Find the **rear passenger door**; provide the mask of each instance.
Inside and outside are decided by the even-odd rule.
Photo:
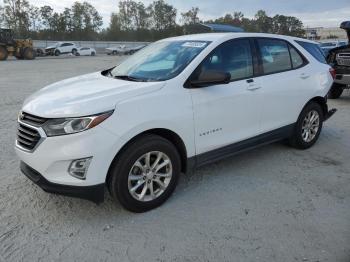
[[[307,93],[311,91],[310,84],[310,75],[307,71],[306,65],[307,61],[296,48],[286,41],[281,39],[269,38],[256,38],[255,43],[259,56],[260,72],[259,81],[262,87],[263,104],[261,124],[261,128],[263,133],[270,131],[295,123],[309,95]]]

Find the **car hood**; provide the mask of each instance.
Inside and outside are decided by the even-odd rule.
[[[44,49],[55,49],[57,47],[55,46],[49,46]]]
[[[164,82],[135,82],[110,78],[102,75],[100,72],[98,72],[67,79],[50,85],[38,91],[25,100],[22,110],[28,113],[47,118],[70,117],[87,116],[103,112],[114,109],[117,103],[123,100],[158,90],[164,86]]]

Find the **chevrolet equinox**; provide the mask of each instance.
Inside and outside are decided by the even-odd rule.
[[[105,188],[127,209],[134,212],[143,212],[161,205],[174,191],[180,174],[198,167],[251,148],[285,139],[292,147],[305,150],[315,144],[320,134],[323,124],[335,111],[327,108],[327,94],[333,82],[334,70],[319,60],[316,54],[304,48],[305,44],[318,45],[308,40],[284,36],[252,33],[211,33],[183,36],[161,40],[146,47],[113,68],[100,72],[92,73],[57,82],[38,91],[26,99],[19,114],[15,149],[21,161],[20,168],[25,175],[45,191],[87,199],[98,203],[103,201]]]

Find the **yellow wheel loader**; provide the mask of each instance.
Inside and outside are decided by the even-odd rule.
[[[22,59],[31,60],[35,59],[35,52],[33,48],[33,43],[31,39],[14,39],[12,30],[8,29],[0,29],[0,61],[4,61],[5,60],[10,56],[14,56],[18,59]]]

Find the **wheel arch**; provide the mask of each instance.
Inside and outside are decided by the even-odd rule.
[[[115,156],[109,167],[106,179],[106,183],[108,184],[108,182],[111,176],[111,168],[113,164],[123,152],[126,148],[126,147],[139,138],[145,135],[151,134],[156,135],[157,135],[166,139],[172,143],[176,148],[180,156],[181,162],[181,171],[185,173],[186,173],[187,169],[188,169],[187,158],[187,150],[185,144],[183,140],[178,134],[173,131],[169,129],[163,128],[153,128],[155,129],[150,129],[142,132],[138,134],[133,137],[126,143],[125,143]]]
[[[323,112],[323,116],[326,116],[328,112],[328,110],[327,99],[325,97],[317,96],[313,98],[308,101],[303,108],[304,109],[309,103],[313,102],[318,103],[321,107]]]

